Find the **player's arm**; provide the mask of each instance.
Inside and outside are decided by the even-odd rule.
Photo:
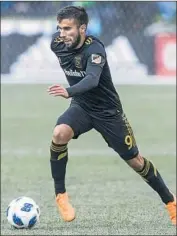
[[[65,88],[60,85],[53,85],[48,88],[49,95],[57,96],[61,96],[65,98],[67,98],[75,96],[81,94],[90,90],[98,86],[99,81],[104,65],[106,61],[106,54],[105,50],[103,46],[99,44],[93,43],[92,46],[91,44],[87,53],[87,58],[86,75],[81,81],[71,87]]]
[[[105,59],[103,56],[96,54],[94,54],[88,58],[87,66],[86,71],[86,75],[81,81],[74,85],[70,87],[66,88],[60,85],[53,85],[48,88],[49,95],[57,96],[61,96],[65,98],[67,98],[75,96],[81,94],[90,90],[98,86],[99,81],[101,73],[102,73],[103,67],[105,63]],[[93,61],[94,56],[96,61],[97,59],[99,63],[94,63]]]
[[[103,55],[99,54],[93,54],[89,56],[87,63],[86,71],[86,75],[81,81],[74,85],[70,87],[66,88],[67,91],[70,97],[81,94],[90,90],[98,86],[99,81],[101,73],[102,73],[103,67],[105,63],[105,58]]]
[[[81,81],[74,85],[65,89],[63,86],[59,85],[53,85],[48,88],[49,95],[57,96],[61,96],[65,98],[67,98],[75,96],[81,94],[90,90],[98,86],[99,81],[101,73],[102,73],[103,67],[105,63],[105,57],[99,54],[91,54],[93,55],[89,56],[86,69],[86,75]]]

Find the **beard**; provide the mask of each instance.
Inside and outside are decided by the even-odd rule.
[[[79,44],[81,40],[81,36],[79,33],[77,37],[74,41],[74,42],[69,45],[65,44],[68,50],[71,50],[76,48]]]

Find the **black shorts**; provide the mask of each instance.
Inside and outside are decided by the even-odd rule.
[[[69,125],[73,129],[74,135],[74,139],[78,138],[78,136],[82,134],[87,132],[93,128],[99,132],[107,143],[109,147],[115,150],[124,160],[128,160],[134,158],[139,153],[138,149],[132,129],[125,115],[126,114],[121,114],[117,112],[110,117],[101,118],[96,116],[92,116],[92,114],[87,112],[77,104],[72,104],[58,119],[56,125],[65,124]]]

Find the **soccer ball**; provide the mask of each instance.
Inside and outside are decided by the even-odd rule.
[[[8,222],[14,227],[18,229],[23,229],[32,228],[38,222],[39,222],[40,211],[39,207],[35,202],[34,200],[28,197],[22,196],[11,201],[6,211],[7,217]]]

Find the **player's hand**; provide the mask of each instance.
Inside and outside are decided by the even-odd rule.
[[[67,91],[63,86],[59,85],[53,85],[49,87],[47,91],[49,94],[50,95],[56,96],[60,96],[65,98],[69,98],[69,95]]]

